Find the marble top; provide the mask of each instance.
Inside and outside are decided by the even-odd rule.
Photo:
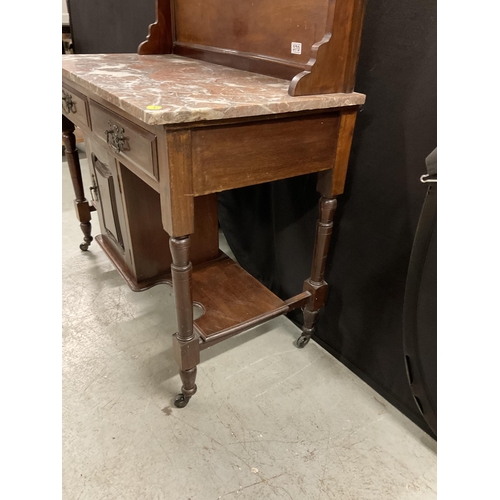
[[[172,124],[282,113],[306,110],[331,108],[364,104],[365,95],[357,93],[344,94],[340,93],[293,97],[288,94],[289,81],[261,75],[174,55],[140,56],[136,54],[106,54],[102,55],[62,55],[63,76],[102,98],[142,121],[150,125]]]

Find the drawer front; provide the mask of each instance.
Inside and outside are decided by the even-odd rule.
[[[339,130],[340,118],[339,113],[322,113],[294,118],[271,119],[263,121],[225,126],[201,127],[192,131],[192,167],[193,187],[195,196],[277,180],[332,169],[334,165]]]
[[[157,140],[155,135],[120,116],[110,111],[97,103],[90,101],[90,115],[92,123],[92,129],[95,135],[102,141],[107,144],[111,151],[132,164],[153,179],[158,180]]]
[[[66,116],[71,121],[76,125],[84,127],[90,128],[88,101],[86,97],[82,94],[68,86],[63,84],[62,87],[62,114]]]

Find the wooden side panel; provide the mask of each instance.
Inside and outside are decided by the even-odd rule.
[[[147,39],[138,46],[138,54],[143,55],[168,54],[172,52],[172,28],[171,5],[170,0],[156,0],[156,12],[157,16],[156,23],[150,24]]]
[[[342,92],[349,93],[354,91],[355,75],[360,43],[365,4],[365,0],[330,0],[330,6],[328,16],[327,31],[323,39],[314,46],[306,70],[294,77],[290,85],[289,94],[293,96]]]
[[[277,180],[333,168],[339,124],[339,114],[330,113],[291,119],[270,120],[237,125],[192,129],[192,144],[193,192],[198,195]]]
[[[160,195],[126,168],[120,167],[124,201],[130,235],[132,257],[135,265],[136,273],[136,280],[140,283],[170,273],[170,267],[172,260],[169,248],[169,236],[162,226],[160,202]],[[191,261],[196,264],[217,258],[219,253],[218,235],[217,200],[216,194],[194,199],[195,226],[191,241]]]

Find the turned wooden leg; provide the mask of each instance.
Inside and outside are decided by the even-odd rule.
[[[93,239],[91,235],[91,211],[90,206],[84,194],[83,184],[80,165],[74,132],[75,128],[74,124],[67,118],[63,114],[62,119],[62,138],[65,148],[65,152],[71,176],[75,197],[74,203],[77,217],[80,222],[80,226],[84,236],[84,241],[80,246],[81,250],[86,251],[91,243]]]
[[[321,197],[320,201],[319,210],[319,219],[317,223],[315,242],[311,272],[311,276],[304,283],[303,290],[311,292],[311,297],[309,301],[303,309],[304,322],[302,330],[302,334],[297,341],[297,346],[301,348],[307,345],[314,331],[315,325],[319,310],[324,305],[328,285],[324,280],[324,275],[327,256],[330,243],[333,225],[333,219],[337,203],[336,198]]]
[[[179,408],[184,408],[197,390],[195,382],[197,369],[200,359],[199,340],[194,331],[193,324],[193,308],[191,274],[193,269],[189,258],[190,236],[170,237],[170,248],[173,262],[171,266],[174,295],[177,315],[178,331],[173,338],[174,357],[179,366],[182,384],[181,393],[177,397],[174,404]]]

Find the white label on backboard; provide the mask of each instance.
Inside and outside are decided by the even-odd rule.
[[[291,45],[291,53],[300,55],[302,50],[302,44],[298,42],[292,42]]]

